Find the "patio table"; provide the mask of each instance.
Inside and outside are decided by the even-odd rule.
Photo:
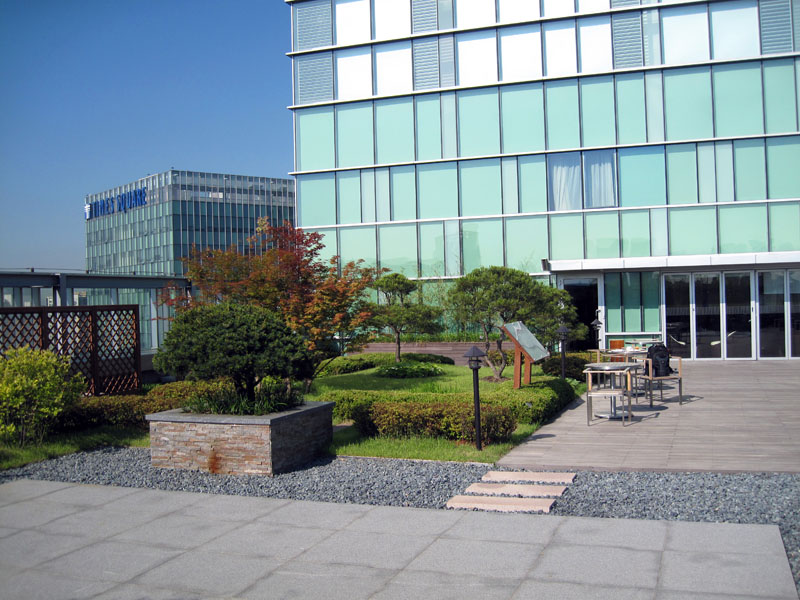
[[[587,375],[587,395],[602,396],[610,396],[610,410],[606,413],[595,413],[595,417],[610,419],[623,419],[630,416],[629,411],[624,410],[624,399],[626,394],[630,400],[634,388],[631,384],[632,375],[643,366],[639,362],[598,362],[587,364],[583,372]],[[610,390],[599,389],[592,386],[592,376],[602,374],[611,376],[611,386]],[[616,386],[616,375],[623,375],[625,379],[621,393],[620,388]],[[618,411],[616,404],[616,399],[619,395],[623,398],[623,407]]]

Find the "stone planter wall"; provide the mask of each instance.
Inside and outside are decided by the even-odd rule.
[[[326,450],[332,440],[332,418],[333,402],[308,402],[300,407],[283,412],[260,416],[244,416],[186,413],[179,409],[162,412],[145,416],[150,425],[151,463],[154,467],[199,470],[222,474],[257,474],[269,476],[301,467]]]

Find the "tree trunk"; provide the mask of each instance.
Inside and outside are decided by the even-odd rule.
[[[497,376],[500,378],[502,377],[502,374],[507,365],[507,360],[502,348],[503,337],[501,333],[501,336],[496,342],[497,351],[500,353],[500,364],[498,368],[499,372]]]
[[[489,339],[489,334],[491,329],[487,330],[484,326],[485,349],[486,355],[485,359],[487,364],[489,365],[493,372],[494,378],[499,381],[500,375],[496,366],[490,357],[489,354],[491,347],[491,342]]]
[[[401,339],[400,341],[401,334],[397,331],[395,331],[395,362],[398,363],[401,361]]]

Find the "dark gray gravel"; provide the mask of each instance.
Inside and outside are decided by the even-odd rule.
[[[0,482],[23,478],[168,490],[270,497],[345,503],[442,508],[449,499],[480,479],[491,466],[485,465],[387,459],[346,458],[323,459],[302,470],[270,478],[261,476],[222,476],[193,471],[155,469],[150,466],[148,449],[128,448],[79,453],[0,473]],[[726,474],[712,473],[578,472],[575,480],[554,506],[552,513],[558,515],[763,524],[776,524],[780,529],[796,584],[800,593],[800,475],[769,473]]]

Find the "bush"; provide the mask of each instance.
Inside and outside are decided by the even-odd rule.
[[[407,361],[378,367],[375,373],[376,376],[387,378],[413,378],[432,377],[441,375],[445,372],[441,368],[431,363],[426,363]]]
[[[70,358],[45,350],[23,348],[7,350],[4,359],[0,358],[0,437],[24,447],[30,441],[41,442],[60,413],[78,399],[85,389],[83,377],[79,375],[69,376]]]
[[[587,353],[567,353],[565,357],[565,376],[579,381],[586,379],[583,373],[587,363],[592,362]],[[560,354],[554,354],[540,363],[543,373],[556,377],[560,377],[561,373],[561,359]]]
[[[470,403],[456,402],[411,403],[403,402],[376,402],[372,408],[372,416],[378,435],[393,437],[428,436],[475,442],[474,409]],[[481,407],[481,426],[482,440],[486,443],[504,442],[509,440],[517,425],[508,407],[498,406]]]
[[[432,363],[450,365],[454,365],[455,362],[452,358],[442,355],[426,353],[401,353],[401,360],[412,361],[427,363]]]
[[[514,354],[515,354],[513,349],[504,349],[503,353],[506,357],[506,364],[509,366],[513,366],[514,362]],[[488,353],[489,358],[493,361],[495,365],[499,365],[501,361],[500,351],[495,350],[490,350]]]
[[[373,368],[377,366],[388,364],[394,364],[394,355],[390,353],[365,353],[355,355],[338,357],[329,362],[320,372],[319,376],[328,376],[345,374]]]
[[[285,382],[273,378],[262,380],[255,392],[255,398],[251,400],[247,397],[236,392],[233,385],[225,381],[220,381],[202,392],[193,394],[185,404],[184,408],[192,412],[210,414],[261,415],[282,411],[302,404],[303,399],[302,395],[298,390],[287,386]]]

